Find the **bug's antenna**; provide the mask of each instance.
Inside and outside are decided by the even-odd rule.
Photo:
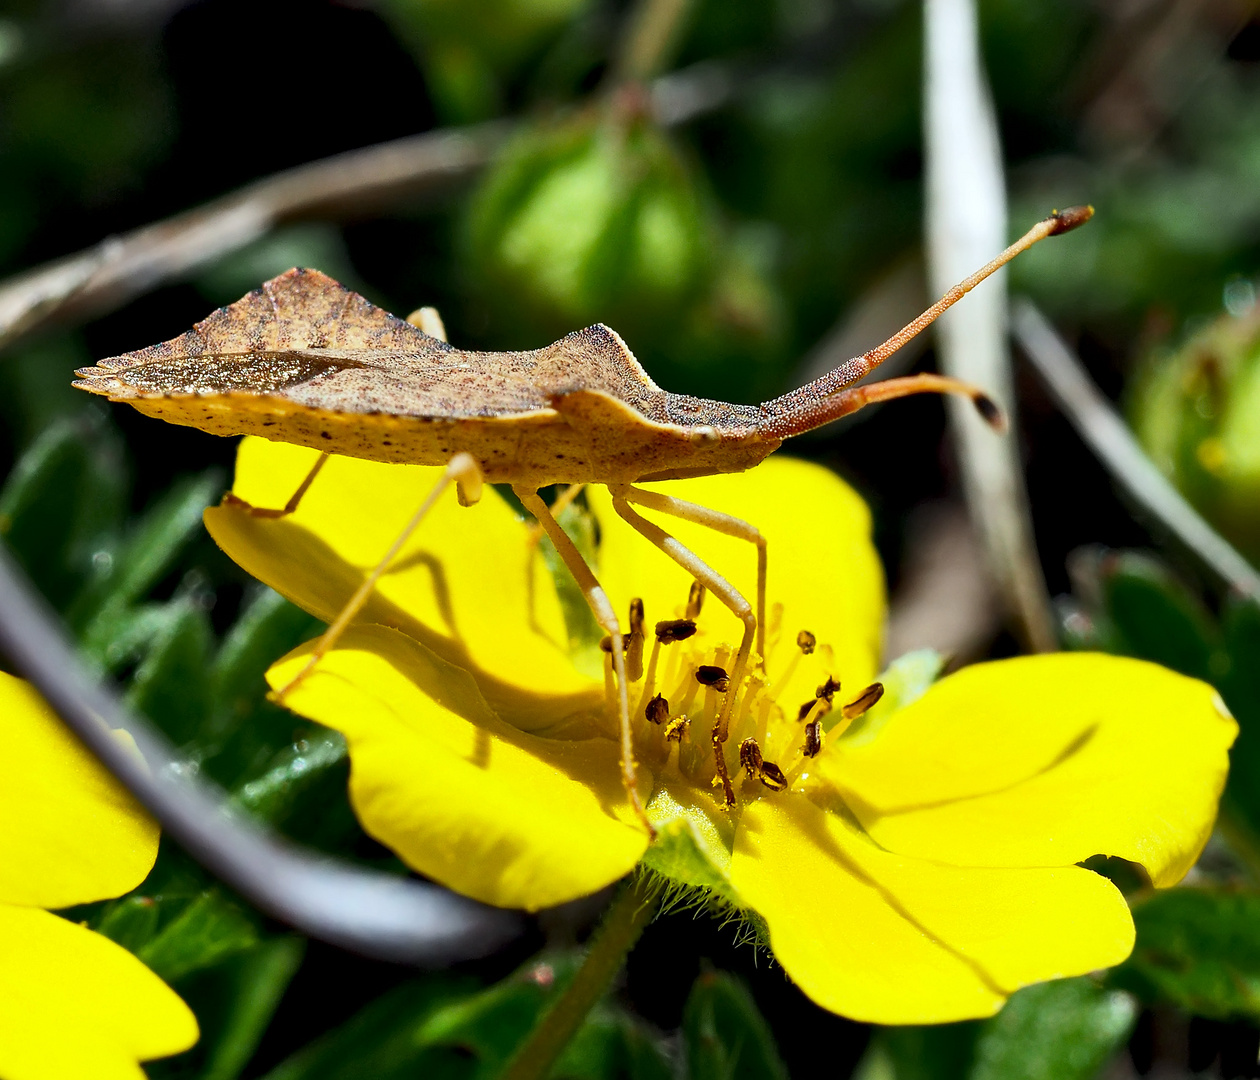
[[[1087,222],[1094,214],[1092,206],[1077,206],[1054,212],[1034,226],[998,256],[949,290],[943,297],[882,344],[860,356],[851,359],[803,387],[761,405],[765,421],[760,431],[770,437],[785,438],[812,430],[874,402],[921,392],[956,393],[970,398],[987,421],[1000,428],[1004,423],[1000,409],[980,389],[958,380],[938,375],[919,375],[856,387],[852,386],[938,318],[947,309],[1016,256],[1047,237],[1065,233]]]

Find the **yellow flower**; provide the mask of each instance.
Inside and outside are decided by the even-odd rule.
[[[683,616],[690,583],[684,572],[623,524],[603,489],[587,489],[599,536],[596,571],[619,611],[642,599],[649,640],[643,676],[630,687],[643,798],[660,837],[650,848],[621,788],[609,667],[591,640],[565,626],[565,595],[526,543],[528,526],[491,491],[472,509],[443,501],[381,582],[360,623],[289,697],[291,708],[345,734],[351,757],[350,797],[365,828],[419,871],[490,904],[538,909],[599,889],[640,863],[683,884],[705,887],[762,919],[778,961],[814,1000],[846,1016],[884,1023],[938,1022],[990,1015],[1021,985],[1113,965],[1131,951],[1134,924],[1112,883],[1077,864],[1098,853],[1143,864],[1157,887],[1173,884],[1190,868],[1210,833],[1236,726],[1211,687],[1149,664],[1105,656],[1057,655],[977,665],[941,680],[912,702],[887,702],[850,725],[844,708],[876,675],[884,589],[864,504],[824,468],[779,457],[746,474],[670,483],[660,490],[751,520],[768,538],[770,614],[764,667],[740,687],[727,754],[739,805],[725,812],[714,790],[708,732],[721,692],[696,678],[700,665],[724,667],[741,624],[710,598],[690,638],[653,647],[653,624]],[[265,521],[227,505],[207,511],[207,525],[223,549],[247,570],[321,618],[331,619],[434,483],[438,471],[333,457],[293,517]],[[256,506],[282,506],[313,461],[309,450],[246,439],[239,455],[235,494]],[[668,529],[751,596],[756,556],[749,544],[671,519]],[[305,646],[271,669],[272,686],[285,685],[303,662]],[[807,724],[819,720],[816,757],[806,755]]]
[[[102,936],[47,911],[117,896],[142,882],[157,855],[158,827],[128,794],[65,729],[30,685],[0,672],[0,712],[8,766],[0,794],[0,1075],[9,1080],[144,1080],[138,1062],[173,1054],[191,1047],[198,1037],[196,1020],[183,1001],[133,955]]]

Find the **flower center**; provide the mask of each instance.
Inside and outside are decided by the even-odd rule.
[[[659,774],[672,774],[694,785],[715,790],[715,801],[723,805],[712,734],[728,695],[734,695],[728,737],[721,748],[739,800],[744,802],[797,786],[807,780],[809,762],[882,696],[882,684],[870,684],[845,703],[841,682],[832,671],[834,652],[807,630],[801,630],[783,670],[771,680],[763,657],[753,656],[738,686],[730,673],[734,648],[728,643],[711,644],[697,625],[704,602],[704,587],[693,585],[681,618],[662,620],[649,629],[641,599],[632,600],[624,644],[636,759]],[[813,698],[803,702],[783,700],[802,662],[821,672]],[[614,724],[617,713],[617,692],[611,657],[611,639],[603,639],[607,715]],[[782,619],[782,605],[775,605],[767,622],[767,653],[774,653]],[[644,664],[644,654],[649,634],[652,642]]]

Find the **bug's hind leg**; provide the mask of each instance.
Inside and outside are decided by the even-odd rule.
[[[555,546],[563,561],[578,583],[599,625],[611,637],[611,653],[618,686],[622,778],[630,801],[636,814],[654,840],[655,830],[649,821],[637,791],[637,781],[628,702],[628,688],[622,637],[620,625],[608,597],[591,569],[557,521],[551,510],[535,491],[514,485],[513,490],[523,505],[536,519]]]
[[[623,488],[611,488],[614,509],[627,523],[673,559],[731,610],[744,626],[743,635],[729,679],[728,689],[712,731],[712,737],[716,774],[722,786],[725,803],[729,808],[735,804],[735,796],[724,754],[733,707],[744,677],[758,622],[748,601],[724,578],[675,538],[641,516],[628,503]]]
[[[457,485],[461,505],[470,505],[479,499],[482,486],[482,475],[478,463],[468,453],[458,453],[448,464],[442,475],[385,555],[348,601],[336,618],[318,640],[305,665],[290,682],[274,694],[274,699],[279,702],[306,678],[320,660],[334,645],[366,603],[377,583],[412,534],[444,491],[453,482]]]
[[[224,499],[225,505],[231,505],[255,517],[273,519],[285,517],[295,512],[307,491],[330,457],[328,451],[320,454],[310,470],[282,509],[256,507],[229,492]]]
[[[763,669],[765,662],[765,640],[767,549],[766,539],[756,527],[741,519],[688,501],[627,485],[614,490],[614,495],[622,497],[628,502],[641,505],[755,544],[757,549],[756,617],[757,623],[755,649]]]

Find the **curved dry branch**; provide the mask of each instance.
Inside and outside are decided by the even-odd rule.
[[[362,870],[308,851],[282,839],[249,817],[232,809],[222,792],[180,770],[169,743],[148,724],[125,710],[113,694],[93,682],[78,661],[70,644],[56,629],[56,618],[28,585],[7,551],[0,545],[0,650],[109,770],[129,788],[179,844],[210,871],[260,909],[308,935],[374,958],[433,967],[487,955],[521,934],[527,924],[521,915],[469,901],[437,886],[383,873]],[[109,734],[112,728],[130,731],[143,756],[140,760]]]
[[[1015,337],[1050,392],[1079,435],[1128,494],[1226,584],[1239,594],[1260,599],[1260,573],[1187,502],[1149,458],[1120,416],[1089,377],[1079,359],[1036,306],[1026,298],[1018,298],[1013,305],[1012,326]]]
[[[460,178],[485,165],[511,129],[507,123],[492,123],[473,128],[435,131],[344,153],[273,175],[205,205],[118,237],[111,237],[79,253],[0,283],[0,351],[50,323],[82,320],[111,311],[134,298],[263,237],[280,224],[304,218],[361,216]]]

